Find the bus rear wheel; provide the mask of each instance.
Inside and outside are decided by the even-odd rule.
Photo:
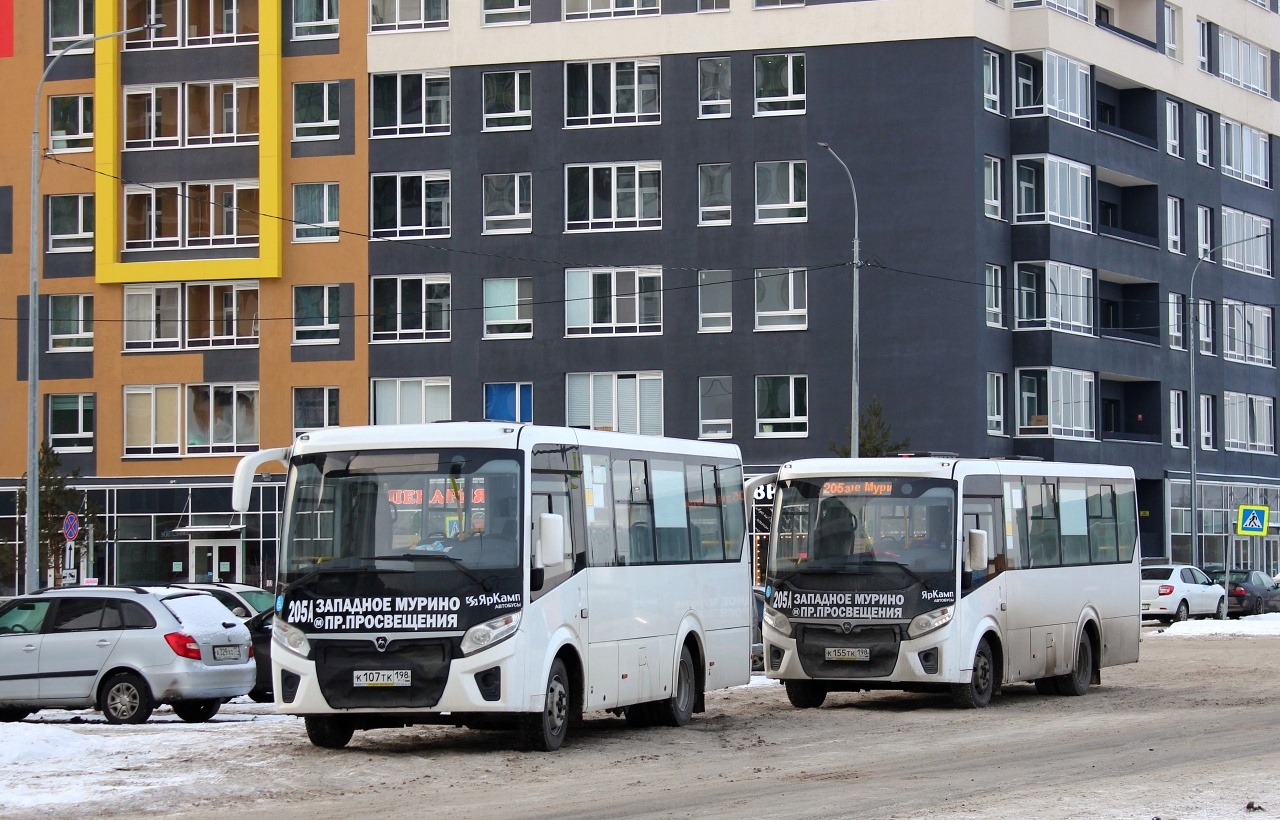
[[[995,690],[996,674],[992,652],[988,643],[984,638],[980,643],[976,651],[973,665],[971,679],[968,683],[954,684],[951,688],[953,698],[958,705],[964,708],[984,708],[989,704]]]
[[[824,702],[827,694],[826,685],[810,680],[789,680],[784,682],[788,699],[793,707],[801,709],[820,708]]]
[[[1090,636],[1087,632],[1082,632],[1077,650],[1074,671],[1056,678],[1057,690],[1060,695],[1069,696],[1082,696],[1087,693],[1093,677],[1093,666],[1092,643]]]
[[[520,732],[523,743],[526,747],[536,751],[554,751],[560,748],[566,734],[572,710],[571,683],[565,666],[561,658],[556,658],[550,669],[547,682],[544,708],[538,713],[520,715]]]
[[[304,720],[307,735],[312,744],[321,748],[340,749],[346,746],[354,734],[354,725],[350,720],[342,716],[318,715],[320,716],[306,716]]]
[[[694,668],[693,658],[688,646],[684,646],[681,651],[675,687],[672,697],[666,700],[655,702],[653,711],[656,722],[662,725],[677,727],[686,725],[691,718],[696,697],[697,675]]]

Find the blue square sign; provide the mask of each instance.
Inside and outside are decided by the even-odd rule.
[[[1257,505],[1242,505],[1237,509],[1236,534],[1243,536],[1264,536],[1267,532],[1269,507]]]

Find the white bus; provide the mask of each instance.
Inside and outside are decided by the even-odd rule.
[[[749,681],[750,588],[741,457],[734,445],[519,424],[466,422],[328,429],[301,435],[289,449],[266,450],[244,458],[236,470],[233,504],[246,511],[256,470],[273,461],[288,465],[272,647],[273,685],[277,711],[303,716],[312,743],[329,748],[344,747],[356,730],[430,723],[517,728],[525,745],[547,751],[559,748],[569,725],[587,711],[610,710],[634,724],[682,725],[703,708],[703,692]]]
[[[798,708],[818,708],[829,692],[869,690],[949,691],[961,706],[983,708],[1003,684],[1029,680],[1042,693],[1081,695],[1100,681],[1099,668],[1137,661],[1140,635],[1138,535],[1134,476],[1131,468],[1018,459],[964,459],[944,454],[921,457],[798,460],[783,465],[775,475],[753,479],[749,487],[772,480],[777,483],[765,574],[764,657],[766,676],[784,681],[790,702]]]

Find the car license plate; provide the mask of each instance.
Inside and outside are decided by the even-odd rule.
[[[241,656],[241,650],[239,646],[229,645],[224,646],[214,646],[213,653],[214,660],[239,660]]]
[[[353,673],[353,686],[362,688],[367,687],[407,687],[411,685],[411,670],[358,670]]]
[[[829,647],[825,649],[825,659],[828,661],[870,661],[870,649],[866,647]]]

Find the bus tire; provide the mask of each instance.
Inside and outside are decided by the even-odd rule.
[[[316,716],[306,716],[304,719],[307,735],[312,744],[320,748],[340,749],[346,746],[354,734],[354,725],[347,717],[334,715],[320,715]]]
[[[971,680],[967,683],[952,685],[951,690],[953,698],[958,705],[964,708],[984,708],[989,704],[995,689],[996,674],[992,652],[986,639],[983,639],[978,646],[974,659]]]
[[[572,697],[571,682],[563,661],[557,657],[552,664],[548,675],[544,707],[540,713],[525,713],[520,716],[520,734],[524,746],[535,751],[554,751],[560,748],[566,734],[572,711]]]
[[[827,695],[827,690],[826,686],[815,681],[807,680],[787,680],[785,684],[786,694],[793,707],[800,709],[808,709],[821,707]]]
[[[1082,632],[1077,650],[1073,672],[1057,677],[1057,686],[1059,694],[1065,696],[1082,696],[1087,693],[1093,677],[1093,664],[1092,641],[1088,632]]]
[[[686,725],[691,718],[697,694],[698,678],[691,653],[687,645],[682,648],[678,665],[675,687],[671,698],[655,703],[653,710],[657,723],[667,726],[678,727]]]

